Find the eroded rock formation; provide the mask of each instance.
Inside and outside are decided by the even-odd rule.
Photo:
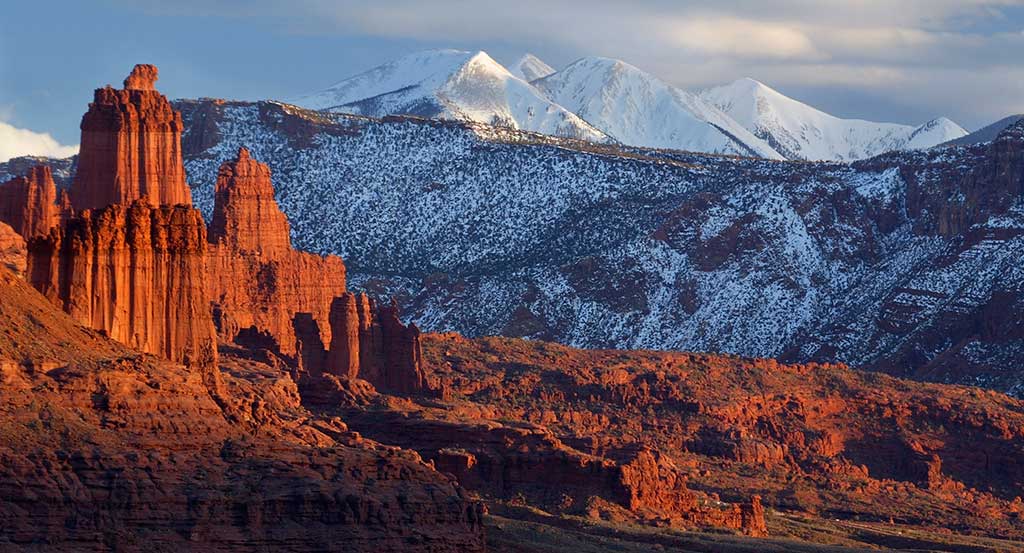
[[[137,65],[124,83],[125,88],[118,90],[109,86],[95,90],[94,99],[81,122],[81,146],[77,170],[71,188],[71,200],[76,210],[102,208],[112,204],[128,204],[142,199],[151,205],[191,205],[190,188],[186,183],[181,154],[181,134],[183,126],[180,113],[174,110],[165,97],[154,89],[158,69],[150,65]]]
[[[267,348],[289,355],[296,354],[298,338],[294,326],[297,313],[308,313],[317,324],[321,343],[330,344],[332,327],[328,322],[332,301],[346,291],[345,265],[338,256],[322,256],[293,250],[290,244],[288,220],[275,202],[269,167],[251,158],[246,148],[241,148],[236,159],[223,164],[217,178],[214,212],[209,233],[210,248],[208,270],[209,294],[215,305],[217,329],[222,339],[235,342],[242,333],[264,335],[267,339]]]
[[[333,300],[329,318],[332,338],[329,348],[323,355],[324,362],[322,372],[351,379],[358,377],[371,383],[376,389],[386,393],[406,395],[428,392],[434,395],[443,395],[444,391],[431,383],[422,364],[422,353],[420,341],[420,332],[414,324],[405,325],[399,319],[397,306],[393,303],[380,307],[366,295],[348,292]],[[308,359],[305,365],[314,366]],[[319,353],[314,352],[311,360]]]
[[[199,212],[185,205],[153,207],[142,200],[129,206],[120,204],[97,210],[87,210],[29,244],[29,278],[32,285],[79,322],[131,347],[190,365],[212,366],[216,359],[216,344],[206,287],[206,228]]]
[[[284,373],[246,358],[222,358],[225,395],[216,394],[195,372],[140,354],[77,324],[17,278],[0,269],[0,475],[0,551],[192,551],[208,553],[274,551],[406,551],[420,553],[482,552],[484,548],[482,504],[467,497],[457,483],[431,469],[416,453],[362,439],[337,418],[315,416],[302,408],[294,382]]]
[[[17,177],[0,185],[0,221],[9,225],[25,239],[46,234],[50,228],[59,223],[60,217],[60,210],[57,204],[57,192],[50,168],[44,164],[31,167],[26,177]]]

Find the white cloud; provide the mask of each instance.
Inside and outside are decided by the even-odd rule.
[[[664,23],[665,34],[670,44],[705,53],[746,58],[804,58],[811,59],[823,57],[815,47],[810,37],[794,25],[764,22],[728,17],[709,19],[680,19]]]
[[[15,127],[0,120],[0,163],[15,157],[30,155],[43,156],[61,158],[68,157],[78,152],[78,146],[62,145],[47,133],[41,133]]]

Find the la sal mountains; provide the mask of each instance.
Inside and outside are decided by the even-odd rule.
[[[838,118],[788,97],[758,81],[744,78],[730,84],[698,92],[684,90],[621,60],[597,57],[584,57],[557,71],[534,55],[526,54],[507,69],[485,53],[453,50],[434,50],[411,54],[343,80],[319,92],[299,96],[288,100],[305,108],[380,117],[387,115],[413,115],[509,126],[515,129],[600,142],[610,141],[626,145],[779,159],[849,161],[870,157],[887,151],[926,148],[965,136],[967,131],[943,116],[916,126]]]
[[[826,361],[843,357],[863,367],[924,380],[967,380],[1012,390],[1024,335],[1020,322],[1024,124],[1010,125],[989,142],[938,149],[894,152],[855,163],[811,163],[633,147],[476,122],[312,111],[281,103],[206,99],[169,102],[156,88],[157,68],[139,64],[120,87],[98,87],[82,119],[82,154],[73,160],[22,159],[1,165],[0,228],[0,549],[22,551],[404,551],[424,553],[619,550],[860,552],[869,550],[1014,551],[1024,536],[1022,400],[974,387],[915,382]],[[452,327],[567,342],[649,340],[680,351],[582,350],[548,341],[425,333],[405,317],[435,328]],[[719,352],[747,348],[798,362],[686,351],[688,344]],[[497,72],[496,84],[519,91],[522,80]],[[629,75],[630,69],[603,60],[599,65]]]

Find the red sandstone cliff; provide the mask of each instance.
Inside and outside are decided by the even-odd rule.
[[[9,225],[25,239],[46,234],[50,228],[59,223],[60,213],[57,203],[57,193],[50,167],[43,165],[38,165],[31,168],[26,177],[17,177],[0,185],[0,221]]]
[[[345,293],[345,265],[337,256],[321,256],[291,249],[288,220],[275,202],[269,167],[251,158],[247,149],[241,148],[236,159],[222,164],[217,180],[214,212],[209,233],[208,292],[214,303],[218,331],[222,339],[265,348],[289,355],[296,353],[298,339],[294,327],[296,314],[309,313],[315,322],[321,343],[330,343],[331,333],[328,317],[333,299]]]
[[[335,417],[320,417],[303,409],[293,380],[269,366],[228,355],[222,361],[224,388],[231,392],[222,402],[195,372],[136,352],[77,325],[23,282],[0,269],[0,547],[0,551],[241,552],[274,551],[405,551],[423,553],[479,552],[485,550],[482,507],[449,478],[433,470],[413,452],[366,441]]]
[[[28,270],[30,282],[76,320],[134,348],[190,365],[211,366],[216,362],[217,350],[205,280],[207,244],[205,224],[198,210],[192,209],[180,152],[181,117],[153,87],[157,68],[140,64],[125,81],[125,90],[99,89],[83,120],[79,163],[70,194],[76,214],[70,215],[64,198],[64,216],[41,213],[36,219],[63,219],[57,227],[29,242]],[[33,177],[37,187],[46,190],[44,204],[54,205],[53,182],[41,171]]]
[[[158,69],[150,65],[137,65],[124,83],[125,88],[120,91],[109,86],[95,90],[94,99],[81,122],[81,146],[77,171],[71,187],[71,199],[75,209],[100,208],[113,204],[128,204],[143,198],[152,206],[191,204],[190,190],[185,180],[185,173],[181,155],[181,134],[183,126],[180,113],[172,109],[166,98],[154,89]]]
[[[143,201],[130,206],[113,205],[98,211],[87,210],[54,229],[47,236],[34,239],[29,243],[29,277],[31,284],[80,323],[103,332],[112,338],[131,347],[186,364],[211,366],[216,360],[216,344],[205,280],[206,268],[206,230],[199,211],[185,206],[151,207]]]

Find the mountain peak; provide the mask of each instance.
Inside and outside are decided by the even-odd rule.
[[[445,49],[416,52],[356,75],[320,92],[299,98],[293,102],[306,108],[379,117],[390,115],[412,115],[424,117],[477,122],[547,134],[605,142],[607,137],[575,115],[549,100],[522,78],[514,75],[483,50],[469,51]]]
[[[509,69],[512,74],[528,82],[543,78],[556,72],[552,67],[536,56],[530,53],[526,53],[517,60]]]

